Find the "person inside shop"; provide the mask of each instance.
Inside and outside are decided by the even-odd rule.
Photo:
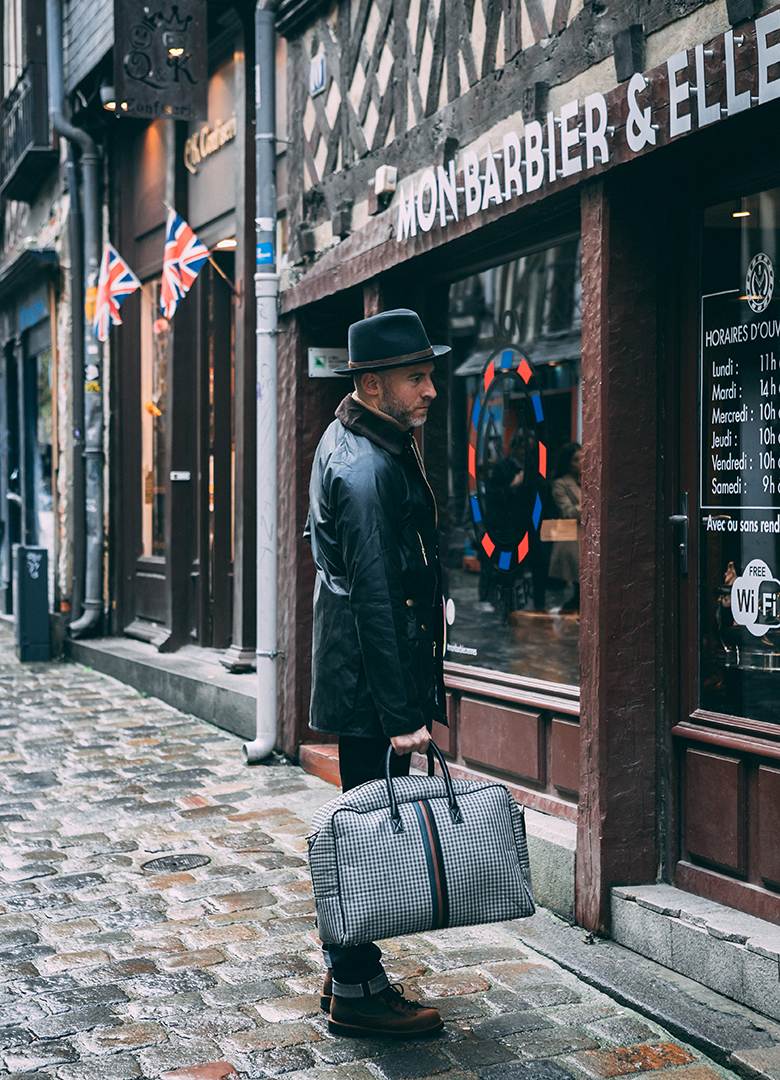
[[[581,445],[571,441],[563,447],[559,455],[551,488],[551,492],[559,518],[572,520],[577,523],[577,534],[581,516]],[[579,579],[580,557],[579,537],[575,539],[559,539],[554,541],[549,566],[549,577],[563,580],[572,586],[572,594],[560,610],[565,613],[578,612],[580,605],[580,590]]]
[[[529,515],[527,511],[528,496],[524,485],[525,473],[525,433],[522,426],[518,425],[513,432],[507,453],[496,462],[490,472],[486,487],[487,505],[491,522],[497,537],[508,536],[511,543]]]
[[[434,720],[447,724],[443,672],[443,618],[436,507],[413,432],[424,423],[436,394],[432,379],[435,358],[449,352],[448,346],[431,346],[418,315],[400,308],[362,320],[349,328],[349,363],[336,372],[353,376],[354,390],[342,400],[316,451],[310,482],[310,507],[305,536],[310,541],[316,569],[314,599],[310,728],[338,736],[340,777],[343,791],[384,775],[386,752],[392,745],[391,774],[408,775],[411,752],[426,753]],[[406,998],[402,989],[391,986],[381,962],[381,950],[373,943],[344,947],[324,940],[323,953],[328,970],[320,999],[333,1034],[347,1036],[382,1035],[410,1037],[438,1031],[444,1024],[438,1012]]]

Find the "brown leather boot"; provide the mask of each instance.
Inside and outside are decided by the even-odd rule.
[[[321,991],[320,1003],[321,1012],[330,1013],[331,1000],[333,995],[332,980],[332,969],[328,967]]]
[[[443,1020],[437,1011],[405,998],[401,988],[389,986],[376,994],[358,998],[332,997],[328,1027],[331,1034],[350,1037],[385,1036],[406,1039],[434,1033],[443,1028]]]

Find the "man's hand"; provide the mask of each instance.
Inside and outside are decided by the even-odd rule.
[[[411,734],[407,734],[391,737],[390,741],[394,751],[397,755],[402,756],[413,752],[417,752],[422,754],[426,753],[429,745],[430,735],[426,727],[422,727]]]

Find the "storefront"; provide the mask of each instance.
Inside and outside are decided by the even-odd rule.
[[[151,641],[163,652],[191,643],[221,650],[224,665],[237,671],[254,665],[254,397],[254,303],[249,289],[254,251],[252,111],[251,57],[246,57],[244,28],[233,14],[209,51],[208,117],[205,121],[174,125],[165,119],[147,123],[121,118],[117,126],[114,206],[117,231],[113,241],[144,284],[122,309],[123,325],[117,329],[114,371],[115,400],[114,421],[119,477],[112,501],[116,603],[113,631]],[[212,254],[170,321],[163,317],[160,297],[167,207],[173,205]]]
[[[683,522],[678,526],[681,619],[680,714],[671,732],[681,778],[679,859],[675,879],[681,886],[775,922],[780,921],[780,850],[777,825],[780,818],[780,682],[780,584],[778,580],[780,519],[778,433],[778,306],[775,277],[778,247],[778,190],[772,181],[755,181],[722,192],[728,198],[709,201],[699,216],[701,267],[698,319],[699,347],[681,367],[681,384],[690,396],[698,392],[699,422],[680,431],[680,498],[689,502],[690,537]],[[688,545],[688,567],[680,565]]]
[[[301,537],[311,454],[347,385],[337,379],[309,378],[309,354],[344,348],[350,321],[402,304],[419,311],[432,340],[450,342],[453,354],[434,373],[438,395],[420,440],[439,506],[447,590],[449,729],[435,731],[458,775],[500,775],[525,805],[577,825],[576,916],[589,929],[608,929],[611,886],[660,880],[780,923],[780,759],[778,677],[780,594],[778,435],[780,320],[774,313],[780,162],[769,136],[779,115],[780,10],[750,20],[712,4],[647,37],[616,80],[617,53],[571,81],[530,95],[508,65],[499,94],[477,81],[447,114],[446,132],[422,120],[360,169],[323,176],[316,130],[303,121],[303,147],[315,155],[300,199],[299,272],[284,293],[279,383],[290,412],[279,420],[290,473],[283,477],[282,549],[297,553],[284,569],[285,750],[316,739],[306,728],[312,570]],[[356,234],[338,240],[326,214],[352,183]],[[398,169],[397,188],[378,202],[379,164]],[[303,39],[316,60],[319,29]]]
[[[55,600],[59,531],[55,526],[57,491],[54,481],[57,467],[57,440],[54,436],[57,420],[56,366],[53,362],[52,317],[55,310],[55,290],[58,262],[54,250],[28,249],[10,264],[0,283],[0,415],[5,436],[0,445],[0,611],[6,614],[14,613],[13,580],[13,547],[18,543],[46,548],[48,553],[49,610],[56,611]]]

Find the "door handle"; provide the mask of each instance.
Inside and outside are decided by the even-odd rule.
[[[679,556],[679,568],[681,575],[685,576],[688,572],[688,554],[689,532],[688,501],[688,492],[680,492],[680,513],[669,516],[669,522],[680,527],[680,542],[678,546]]]

